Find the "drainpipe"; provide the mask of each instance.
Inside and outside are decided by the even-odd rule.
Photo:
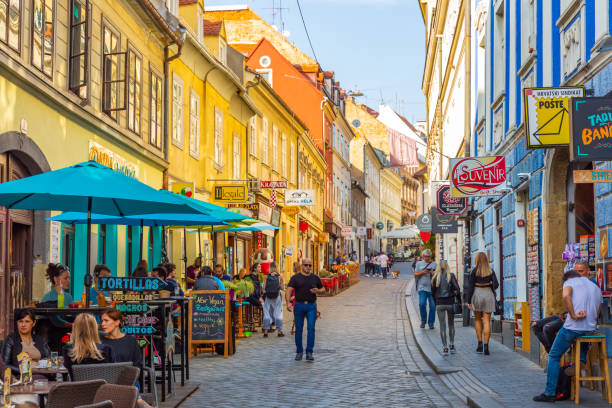
[[[250,73],[254,74],[256,77],[256,82],[252,83],[246,85],[245,90],[246,95],[248,96],[249,94],[249,89],[252,87],[260,85],[262,77],[261,74],[245,66],[245,70]],[[249,156],[250,150],[249,152],[250,145],[247,138],[246,149],[246,173],[247,179],[249,176]],[[247,134],[248,136],[248,131]]]
[[[167,162],[169,155],[169,115],[168,110],[169,100],[168,96],[169,86],[169,79],[170,63],[181,56],[183,47],[183,42],[178,42],[178,48],[177,53],[172,56],[169,56],[169,48],[172,44],[176,44],[175,42],[164,47],[164,158]]]

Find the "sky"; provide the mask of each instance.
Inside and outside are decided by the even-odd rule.
[[[425,119],[425,102],[421,87],[424,61],[425,29],[417,0],[299,0],[316,57],[323,69],[335,71],[335,77],[343,89],[365,93],[356,100],[375,109],[383,102],[390,105],[412,122]],[[248,0],[249,6],[269,23],[289,32],[289,40],[309,55],[313,56],[299,12],[296,0]],[[246,4],[247,0],[205,0],[205,6]]]

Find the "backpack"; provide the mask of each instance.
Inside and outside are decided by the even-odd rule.
[[[280,275],[276,274],[269,274],[266,280],[265,287],[265,298],[275,299],[279,296],[280,290]]]

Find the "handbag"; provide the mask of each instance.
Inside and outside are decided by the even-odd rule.
[[[499,316],[503,315],[504,307],[503,308],[503,303],[501,299],[499,300],[496,299],[495,306],[495,310],[494,314]]]
[[[462,314],[463,310],[463,307],[461,302],[460,299],[457,299],[453,305],[453,313],[456,314]]]

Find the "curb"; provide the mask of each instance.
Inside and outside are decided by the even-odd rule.
[[[418,313],[411,299],[415,282],[413,278],[408,284],[405,294],[405,301],[406,307],[409,317],[411,329],[416,341],[417,346],[425,359],[437,374],[447,374],[462,371],[461,367],[451,365],[439,355],[436,347],[425,337],[416,335],[422,330],[429,330],[427,329],[421,329],[418,324],[420,320]]]
[[[412,300],[415,283],[414,277],[408,284],[405,293],[405,306],[408,313],[411,329],[417,346],[426,361],[438,375],[454,373],[463,371],[463,368],[451,365],[439,354],[437,349],[426,336],[416,336],[422,330],[419,326],[420,319],[419,314]],[[482,393],[467,394],[467,405],[471,408],[502,408],[505,406],[490,394]]]

